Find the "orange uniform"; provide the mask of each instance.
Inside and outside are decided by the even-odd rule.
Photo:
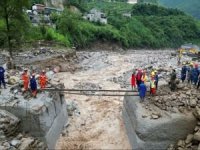
[[[39,82],[41,89],[47,88],[46,87],[47,81],[47,77],[43,72],[39,77]]]
[[[27,73],[28,72],[25,72],[22,74],[22,78],[25,91],[29,90],[28,89],[29,83],[29,77]]]

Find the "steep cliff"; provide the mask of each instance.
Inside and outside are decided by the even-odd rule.
[[[64,8],[64,4],[66,0],[44,0],[45,5],[49,7],[54,7],[63,9]]]

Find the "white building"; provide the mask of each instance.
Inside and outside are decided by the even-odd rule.
[[[92,22],[99,22],[103,24],[107,24],[107,19],[105,15],[105,14],[98,10],[94,8],[91,10],[90,11],[86,16],[83,17],[83,18],[88,20]]]
[[[133,4],[135,4],[139,1],[137,0],[128,0],[128,3]]]

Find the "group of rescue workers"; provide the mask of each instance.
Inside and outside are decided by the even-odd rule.
[[[35,72],[33,71],[30,77],[30,74],[29,76],[28,69],[25,68],[21,76],[21,79],[23,83],[23,90],[24,88],[23,92],[25,92],[29,90],[29,86],[33,97],[36,97],[38,88],[37,83],[35,76]],[[42,70],[41,74],[39,76],[39,84],[41,89],[47,88],[46,87],[48,81],[48,78],[47,78],[45,70]],[[4,87],[6,90],[5,74],[5,70],[4,68],[0,66],[0,87],[1,89],[1,85],[2,83]]]
[[[146,85],[148,78],[145,70],[139,69],[136,71],[134,70],[132,74],[131,81],[131,83],[132,89],[137,87],[141,101],[144,101],[145,96],[147,91],[147,87]],[[152,70],[151,74],[150,75],[150,93],[151,95],[155,95],[156,93],[157,87],[158,89],[158,84],[159,78],[156,70]]]
[[[147,80],[151,81],[150,82],[150,93],[151,95],[155,95],[158,88],[158,84],[159,78],[157,71],[158,70],[152,70],[150,74],[150,79],[148,79],[148,78],[145,70],[139,69],[138,68],[136,72],[135,69],[132,74],[131,81],[132,90],[137,87],[141,101],[144,101],[145,95],[146,97],[147,88],[146,83],[147,85]],[[190,64],[183,62],[181,72],[181,77],[180,77],[183,83],[187,80],[188,84],[193,84],[198,90],[200,86],[200,71],[198,65],[199,64],[189,63]],[[177,87],[177,74],[175,69],[172,69],[171,76],[170,74],[170,79],[169,83],[171,91],[175,91]]]
[[[197,89],[199,88],[200,84],[200,73],[199,68],[197,62],[195,65],[194,63],[186,64],[184,61],[183,66],[181,72],[181,79],[183,83],[186,79],[187,81],[187,82],[195,85],[196,87],[197,85]]]

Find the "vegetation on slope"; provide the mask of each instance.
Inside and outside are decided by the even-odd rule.
[[[55,41],[62,44],[66,46],[74,46],[80,48],[87,47],[93,42],[99,40],[103,41],[107,41],[117,43],[125,47],[130,48],[149,48],[153,49],[162,48],[175,48],[180,46],[181,44],[189,42],[199,42],[200,36],[200,23],[191,17],[176,9],[169,9],[155,5],[146,4],[142,4],[132,5],[126,3],[118,2],[110,3],[112,2],[104,2],[100,1],[96,2],[92,1],[85,8],[85,4],[83,5],[85,10],[88,11],[92,8],[95,7],[106,12],[108,21],[109,24],[105,25],[98,23],[93,23],[83,19],[81,14],[74,12],[67,8],[64,11],[61,15],[53,14],[51,17],[57,28],[52,28],[48,26],[30,27],[28,29],[29,31],[23,36],[26,41],[46,40],[50,40]],[[126,12],[131,13],[133,17],[125,17],[121,14],[126,13]],[[0,39],[4,33],[0,29]],[[0,28],[5,25],[0,21]],[[5,42],[0,42],[1,46]],[[83,7],[80,4],[79,7]]]
[[[172,8],[177,8],[183,11],[188,13],[197,18],[200,19],[200,12],[199,14],[200,6],[200,1],[198,0],[172,0],[174,1],[170,0],[159,0],[159,3],[164,6]]]

